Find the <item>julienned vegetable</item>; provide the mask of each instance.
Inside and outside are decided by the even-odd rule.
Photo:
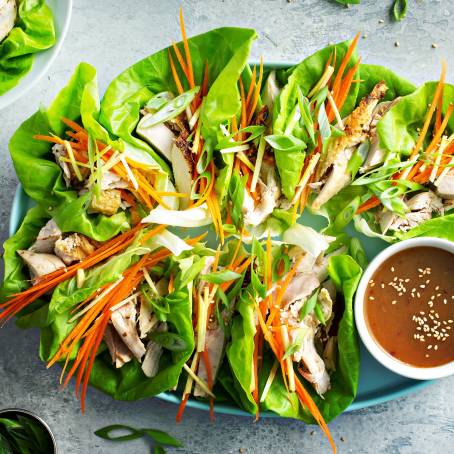
[[[56,39],[52,12],[43,0],[1,0],[0,6],[0,96],[17,85],[21,78],[30,71],[34,60],[34,54],[52,47],[55,43]]]

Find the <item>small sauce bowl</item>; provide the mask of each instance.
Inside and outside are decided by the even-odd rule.
[[[454,374],[454,361],[434,367],[420,367],[405,363],[396,358],[386,351],[378,342],[371,331],[366,318],[365,308],[366,302],[366,292],[370,281],[376,272],[384,262],[398,253],[410,249],[417,247],[431,247],[447,251],[454,254],[454,243],[443,239],[427,237],[419,237],[402,241],[394,244],[385,249],[372,260],[362,276],[356,293],[354,309],[356,326],[360,337],[367,349],[373,357],[385,367],[397,374],[413,379],[424,380],[430,380],[445,377]],[[454,304],[451,300],[448,304]]]
[[[10,418],[18,415],[27,417],[33,419],[37,422],[44,428],[48,435],[51,442],[53,448],[52,452],[47,453],[50,454],[58,454],[58,452],[56,440],[49,426],[43,419],[32,412],[24,409],[16,408],[8,408],[0,410],[0,418],[5,418],[10,417]]]

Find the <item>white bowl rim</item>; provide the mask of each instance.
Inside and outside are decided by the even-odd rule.
[[[23,78],[18,83],[18,84],[0,96],[0,110],[8,106],[22,97],[37,84],[38,81],[46,74],[58,55],[62,46],[68,31],[72,14],[73,0],[63,0],[67,2],[66,14],[56,41],[55,45],[50,48],[38,53],[41,54],[49,53],[49,58],[38,72],[34,76],[31,80],[26,83],[23,83],[28,74],[25,74]],[[34,66],[36,63],[36,54],[33,64]],[[33,71],[33,65],[30,71]],[[54,16],[54,22],[55,20],[55,14]]]
[[[445,250],[454,254],[454,242],[443,239],[431,237],[417,237],[398,242],[386,248],[374,258],[364,272],[356,292],[354,308],[355,321],[358,332],[365,346],[372,356],[384,366],[393,372],[408,378],[420,380],[430,380],[445,377],[454,374],[454,361],[439,366],[431,367],[419,367],[404,363],[393,357],[381,347],[370,332],[365,320],[364,309],[364,296],[369,281],[381,264],[389,258],[399,252],[410,248],[427,246]]]

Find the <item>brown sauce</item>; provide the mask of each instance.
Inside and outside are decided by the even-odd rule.
[[[391,257],[378,268],[368,283],[365,294],[365,319],[371,333],[384,350],[402,362],[419,367],[434,367],[454,361],[454,254],[437,248],[429,247],[416,247],[399,252]]]

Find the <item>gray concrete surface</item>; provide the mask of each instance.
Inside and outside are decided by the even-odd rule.
[[[408,17],[401,23],[391,22],[389,15],[390,0],[363,0],[361,5],[346,9],[329,0],[183,0],[75,0],[72,23],[64,47],[48,75],[21,100],[0,112],[0,240],[7,238],[10,207],[17,182],[7,147],[9,138],[22,121],[42,103],[47,104],[68,79],[76,64],[84,59],[98,67],[101,92],[116,74],[134,62],[179,38],[177,22],[178,8],[183,3],[189,34],[196,34],[218,26],[229,25],[255,27],[261,37],[254,46],[252,58],[262,56],[268,61],[298,61],[329,42],[350,38],[359,30],[368,37],[361,39],[359,48],[365,62],[384,64],[418,83],[438,76],[441,58],[446,58],[450,68],[448,80],[454,83],[453,28],[454,2],[447,0],[409,1]],[[36,332],[22,332],[11,324],[0,331],[0,407],[18,406],[34,410],[45,418],[55,431],[61,454],[109,453],[141,453],[150,452],[142,441],[121,445],[105,443],[92,435],[95,429],[111,423],[120,423],[166,429],[185,442],[185,447],[176,452],[205,453],[236,453],[242,448],[249,453],[329,452],[329,446],[319,430],[295,421],[268,419],[253,423],[251,418],[218,416],[215,424],[211,424],[204,412],[188,410],[181,425],[174,424],[176,406],[155,399],[134,403],[115,402],[97,391],[89,391],[86,416],[81,415],[71,387],[62,392],[58,391],[58,369],[47,370],[38,360],[38,337]],[[421,392],[378,406],[342,415],[330,426],[340,452],[365,453],[445,453],[454,451],[454,376],[436,383]]]

